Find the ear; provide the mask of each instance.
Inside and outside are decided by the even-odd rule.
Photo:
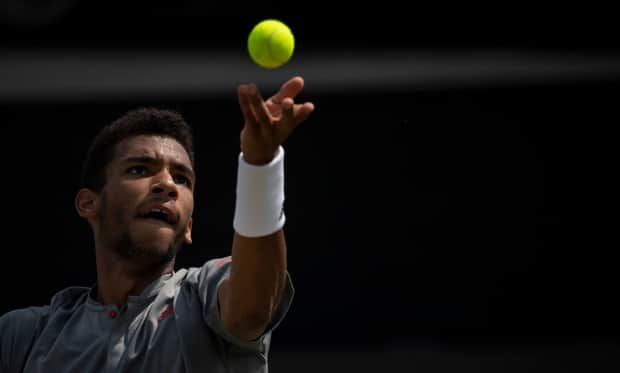
[[[98,194],[92,190],[85,188],[81,188],[77,193],[75,199],[75,206],[77,211],[80,216],[88,220],[96,216],[97,212],[98,204]]]
[[[188,221],[187,225],[185,229],[184,239],[186,244],[192,244],[192,240],[191,235],[193,220],[191,216]]]

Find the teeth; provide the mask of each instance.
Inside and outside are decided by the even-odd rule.
[[[161,220],[163,220],[167,222],[170,223],[171,221],[171,215],[166,211],[162,209],[156,208],[152,209],[145,215],[154,214],[154,213],[157,214],[163,215],[163,218],[164,219],[160,219],[162,218],[162,216],[158,217],[157,218]]]

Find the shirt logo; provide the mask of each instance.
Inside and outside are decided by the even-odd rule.
[[[216,269],[227,263],[231,261],[231,256],[227,256],[227,257],[220,258],[215,260],[214,265],[214,266]]]
[[[160,314],[157,319],[159,321],[161,321],[165,319],[170,316],[173,312],[173,305],[171,304],[169,304]]]

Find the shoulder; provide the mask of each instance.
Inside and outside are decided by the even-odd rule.
[[[49,314],[49,306],[38,306],[13,310],[5,314],[0,317],[0,372],[18,370],[17,368],[26,360],[27,353],[39,334]]]
[[[32,345],[33,345],[42,331],[56,314],[61,313],[69,314],[80,304],[84,301],[88,295],[90,288],[71,287],[60,291],[53,296],[49,305],[39,306],[34,306],[13,310],[6,313],[0,317],[0,372],[9,371],[20,371],[22,365],[25,361]]]
[[[186,280],[191,283],[203,286],[207,284],[211,284],[216,285],[227,276],[230,270],[231,256],[227,256],[225,257],[215,258],[207,261],[200,267],[191,267],[187,269]]]
[[[28,339],[34,336],[46,319],[48,317],[50,308],[49,306],[35,306],[10,311],[0,317],[0,338],[2,341],[1,346],[7,339],[14,340],[23,338]]]
[[[11,332],[11,330],[19,330],[23,334],[25,330],[36,330],[39,326],[43,324],[50,314],[60,309],[72,308],[80,302],[80,299],[88,294],[89,288],[82,288],[75,287],[61,290],[52,297],[49,305],[39,306],[33,306],[10,311],[0,317],[0,334],[3,338],[6,332]]]
[[[218,288],[228,276],[230,272],[231,262],[231,256],[226,256],[209,260],[199,267],[191,267],[178,271],[175,276],[179,276],[179,280],[178,284],[181,298],[190,299],[200,304],[202,309],[208,309],[210,305],[217,304],[217,298]]]
[[[50,307],[51,311],[66,310],[71,310],[82,303],[85,302],[90,292],[91,288],[85,287],[70,287],[62,290],[56,293],[52,298],[50,302]]]
[[[4,337],[6,332],[12,330],[37,324],[49,314],[49,306],[34,306],[25,308],[13,310],[6,313],[0,317],[0,335]]]

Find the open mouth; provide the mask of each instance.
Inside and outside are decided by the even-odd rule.
[[[160,221],[169,225],[173,225],[176,223],[176,219],[172,214],[167,211],[160,209],[153,209],[148,212],[144,214],[141,215],[142,218],[155,220]]]

